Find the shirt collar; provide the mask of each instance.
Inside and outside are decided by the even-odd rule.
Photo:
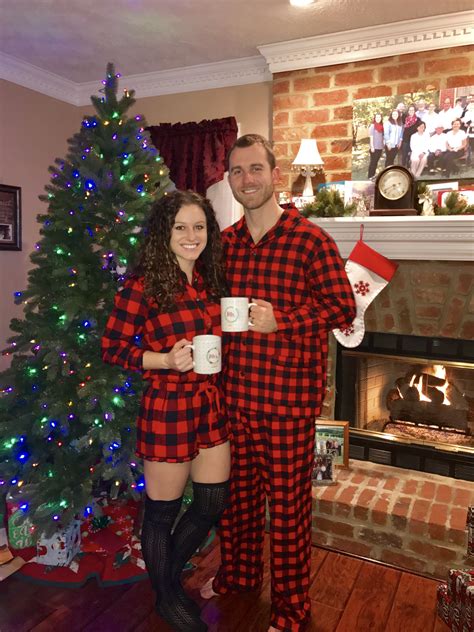
[[[274,226],[269,229],[258,243],[258,245],[272,240],[280,236],[285,233],[293,230],[297,224],[301,222],[302,217],[298,210],[294,209],[285,209]],[[245,217],[244,215],[235,225],[235,233],[238,238],[251,245],[254,243],[247,225]]]

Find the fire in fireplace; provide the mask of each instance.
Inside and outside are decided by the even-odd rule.
[[[468,435],[474,434],[474,397],[467,395],[459,389],[453,378],[448,379],[446,367],[440,363],[418,369],[410,370],[396,380],[395,386],[388,391],[386,398],[386,404],[392,421],[407,421],[439,428],[453,428],[464,432]]]
[[[350,457],[474,480],[474,342],[449,339],[436,339],[392,334],[366,333],[362,344],[355,349],[338,348],[336,372],[336,418],[350,420]]]

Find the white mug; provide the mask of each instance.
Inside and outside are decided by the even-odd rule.
[[[213,374],[221,371],[221,337],[214,335],[199,335],[192,338],[192,344],[186,346],[191,348],[193,352],[193,356],[194,372],[202,374]]]
[[[245,297],[223,297],[221,300],[221,323],[222,331],[227,332],[241,332],[248,331],[250,323],[249,322],[249,308],[256,305],[256,303],[251,302]]]

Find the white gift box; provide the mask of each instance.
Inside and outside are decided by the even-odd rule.
[[[56,532],[50,537],[41,536],[37,543],[37,553],[35,561],[41,564],[55,566],[68,566],[73,559],[80,551],[81,546],[80,521],[74,520],[69,523],[67,528]]]

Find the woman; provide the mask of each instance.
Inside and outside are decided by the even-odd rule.
[[[368,178],[370,179],[374,177],[376,172],[377,167],[383,148],[383,132],[382,113],[376,113],[369,127],[370,157],[368,172]]]
[[[385,159],[385,167],[393,165],[401,144],[403,129],[400,116],[398,109],[393,109],[390,116],[384,125],[384,133]]]
[[[465,113],[461,120],[468,138],[468,163],[472,165],[472,161],[474,154],[474,102],[469,102],[466,108]]]
[[[223,398],[217,376],[194,373],[190,347],[193,336],[201,334],[220,334],[220,313],[219,298],[227,294],[221,255],[220,231],[210,202],[196,193],[176,191],[165,196],[153,205],[137,268],[115,297],[115,305],[106,327],[102,341],[103,360],[127,369],[141,371],[148,384],[143,393],[137,424],[137,454],[143,458],[146,489],[145,509],[141,540],[143,557],[157,598],[156,607],[159,614],[175,630],[185,632],[208,630],[199,616],[199,608],[183,591],[179,580],[182,569],[222,513],[227,499],[230,462],[227,424],[222,406]],[[189,475],[193,482],[193,502],[180,519],[171,536],[171,530],[181,508],[183,492]]]
[[[410,169],[414,177],[416,178],[420,177],[426,165],[429,152],[429,142],[430,138],[426,130],[426,126],[424,122],[420,121],[417,127],[417,132],[411,136],[410,143],[411,158],[410,165]]]
[[[467,148],[468,138],[466,132],[461,129],[462,121],[458,118],[453,120],[452,126],[452,130],[446,133],[446,141],[447,149],[445,159],[446,176],[450,176],[452,171],[458,171],[457,159],[464,157]]]
[[[408,167],[410,151],[410,141],[411,137],[417,130],[418,125],[422,120],[416,116],[416,110],[414,105],[410,105],[406,114],[403,125],[403,132],[401,150],[401,162],[402,166]]]

